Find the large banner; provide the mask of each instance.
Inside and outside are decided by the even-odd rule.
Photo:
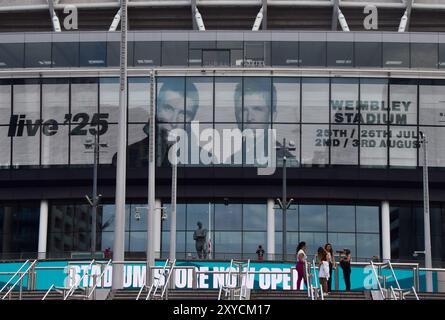
[[[217,289],[222,285],[235,285],[238,274],[236,268],[230,268],[230,262],[212,261],[178,261],[175,273],[175,288],[180,289]],[[38,263],[36,271],[37,275],[36,290],[47,290],[53,284],[59,287],[69,287],[76,285],[83,287],[93,287],[93,277],[83,275],[99,275],[104,271],[100,264],[89,267],[89,263],[80,263],[64,261],[47,261]],[[296,290],[297,273],[293,264],[286,263],[252,262],[249,268],[250,273],[247,279],[247,285],[249,289],[270,290]],[[351,276],[351,290],[363,290],[378,289],[376,279],[370,266],[353,266]],[[146,271],[146,266],[144,262],[126,264],[124,270],[124,288],[139,288],[145,283]],[[410,288],[414,285],[412,269],[394,269],[399,283],[402,288]],[[99,287],[110,288],[112,284],[112,269],[110,265],[105,272],[103,278],[99,282]],[[22,263],[0,263],[0,272],[16,272]],[[345,290],[343,273],[339,267],[338,275],[339,290]],[[425,272],[420,272],[420,291],[426,290]],[[0,285],[2,286],[10,279],[12,275],[0,275]],[[437,291],[437,274],[433,272],[434,290]],[[387,287],[396,286],[395,281],[392,279],[387,282]],[[160,267],[164,265],[164,261],[157,261],[156,265]],[[390,270],[384,270],[383,275],[390,276]],[[155,269],[155,276],[159,276],[161,269]],[[164,283],[164,277],[160,276],[160,283]],[[333,283],[335,283],[335,273],[333,273]],[[27,277],[23,281],[26,288]],[[304,289],[304,283],[300,289]]]

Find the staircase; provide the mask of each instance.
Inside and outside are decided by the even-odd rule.
[[[445,300],[445,292],[439,293],[420,292],[417,292],[417,296],[418,295],[420,300]],[[416,300],[416,297],[412,294],[406,296],[406,300]]]
[[[174,290],[169,290],[168,295],[168,300],[217,300],[219,291],[217,290],[207,290],[203,289],[195,290],[184,290],[176,289]],[[129,289],[121,289],[123,290],[111,291],[107,300],[136,300],[139,290]],[[140,300],[145,300],[144,298]]]
[[[47,290],[23,290],[21,296],[21,300],[34,300],[41,301],[47,292]],[[52,291],[46,296],[45,300],[63,300],[64,297],[62,292],[58,291]],[[68,298],[68,300],[85,300],[85,293],[81,290],[76,290],[73,295]],[[4,300],[20,300],[20,294],[18,291],[14,291]]]
[[[253,290],[251,293],[251,300],[309,300],[309,298],[306,290],[299,290],[301,291],[293,290],[286,291],[258,290]],[[370,300],[371,298],[369,293],[364,291],[352,291],[348,292],[344,291],[334,291],[325,296],[323,300]]]

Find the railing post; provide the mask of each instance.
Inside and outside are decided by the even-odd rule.
[[[197,288],[197,277],[196,268],[193,268],[192,277],[192,288],[195,289]]]
[[[334,286],[335,284],[335,290],[338,291],[339,289],[339,271],[337,266],[334,270],[334,275],[335,281]]]
[[[19,300],[22,300],[22,296],[23,282],[23,278],[22,276],[20,280],[19,295]],[[11,291],[10,296],[11,297],[13,291]]]

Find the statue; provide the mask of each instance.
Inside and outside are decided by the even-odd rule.
[[[202,224],[201,222],[197,222],[197,224],[198,228],[194,231],[193,238],[195,241],[195,245],[199,260],[200,259],[207,259],[207,229],[202,228]]]

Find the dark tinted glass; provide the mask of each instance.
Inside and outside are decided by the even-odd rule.
[[[79,42],[53,42],[52,53],[53,67],[79,67]]]
[[[202,50],[200,49],[190,49],[189,52],[188,60],[189,66],[201,66],[202,64]]]
[[[299,45],[298,42],[274,41],[272,44],[272,66],[287,66],[292,65],[296,66],[299,64],[298,55],[298,49]]]
[[[25,43],[25,67],[37,68],[38,67],[51,67],[52,64],[51,59],[51,45],[50,41],[45,43]]]
[[[230,50],[203,50],[202,54],[203,58],[203,66],[230,66]]]
[[[438,64],[439,68],[445,68],[445,43],[441,43],[440,45],[439,43],[439,62]]]
[[[411,68],[430,68],[434,69],[437,68],[438,62],[438,44],[420,43],[411,43]]]
[[[383,45],[383,67],[396,68],[409,68],[410,64],[410,52],[409,43],[390,43],[385,42]]]
[[[355,42],[355,59],[357,67],[381,67],[382,63],[382,44],[375,42]]]
[[[184,41],[166,41],[162,43],[162,65],[179,66],[188,66],[188,42]]]
[[[192,49],[212,49],[216,48],[216,42],[214,41],[190,41],[189,44],[189,48]]]
[[[80,67],[102,67],[106,66],[106,42],[80,42]]]
[[[327,42],[327,62],[328,66],[337,67],[349,67],[353,66],[353,44],[349,42]]]
[[[10,44],[4,43],[6,44],[0,44],[0,68],[22,68],[24,64],[24,43],[18,43]]]
[[[107,45],[107,66],[119,66],[120,64],[120,43],[118,42],[108,42]],[[128,42],[128,47],[127,60],[128,66],[133,66],[134,42]]]
[[[300,42],[300,66],[326,66],[326,42]]]
[[[244,64],[247,65],[259,66],[264,65],[270,65],[270,47],[269,42],[255,41],[249,41],[245,43],[245,59]]]
[[[146,65],[153,66],[151,65],[159,66],[161,62],[161,43],[153,41],[154,42],[135,42],[134,47],[134,65],[137,66],[148,66]]]

